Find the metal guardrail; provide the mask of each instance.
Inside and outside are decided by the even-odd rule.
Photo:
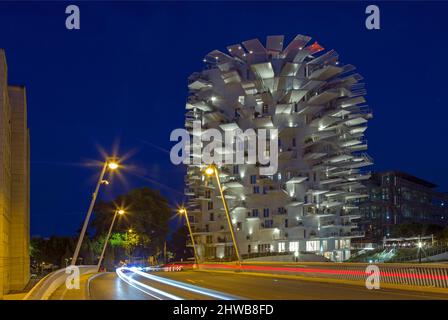
[[[434,256],[442,254],[448,252],[448,246],[434,246],[436,247],[432,247],[421,249],[420,250],[421,258],[423,262],[427,262],[432,260]],[[416,252],[412,252],[412,254],[407,255],[391,259],[390,262],[395,263],[401,262],[418,261],[419,259],[419,253],[418,251]]]
[[[48,300],[51,295],[66,281],[68,275],[66,272],[66,267],[55,271],[49,274],[39,281],[28,293],[22,300]],[[97,272],[97,266],[85,265],[87,266],[77,266],[80,271],[80,276],[86,274],[93,273]]]
[[[314,278],[356,281],[364,283],[371,274],[366,271],[369,265],[374,265],[378,267],[380,271],[380,284],[386,284],[399,285],[422,288],[439,288],[448,289],[448,265],[436,264],[438,265],[422,264],[404,264],[380,263],[376,264],[356,263],[313,263],[315,262],[281,263],[264,262],[256,263],[252,262],[249,264],[244,262],[240,267],[234,263],[219,263],[200,264],[199,268],[205,270],[219,270],[289,275],[293,275]]]

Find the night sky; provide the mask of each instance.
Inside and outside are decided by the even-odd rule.
[[[342,2],[228,3],[80,2],[81,31],[70,31],[65,28],[65,6],[72,3],[0,2],[0,48],[6,49],[10,84],[22,84],[27,87],[29,123],[31,139],[31,229],[32,235],[74,234],[84,218],[100,168],[91,164],[102,159],[102,152],[126,154],[124,179],[114,178],[112,184],[102,189],[100,199],[108,199],[133,187],[147,185],[159,189],[174,204],[182,200],[184,169],[170,164],[168,152],[172,144],[168,139],[172,130],[183,126],[188,75],[203,68],[202,59],[207,52],[257,37],[264,43],[267,35],[285,34],[287,43],[298,33],[311,36],[327,49],[335,49],[340,55],[340,62],[354,64],[365,79],[368,103],[375,113],[367,134],[370,155],[375,159],[374,170],[399,169],[439,184],[442,190],[448,190],[447,151],[446,142],[448,107],[446,102],[448,45],[446,41],[448,2],[414,2],[377,3],[381,10],[381,30],[368,31],[364,25],[366,6],[372,3]]]

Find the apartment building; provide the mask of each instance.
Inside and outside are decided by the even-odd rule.
[[[12,86],[8,84],[5,52],[0,49],[0,297],[9,292],[23,289],[29,281],[30,273],[29,246],[29,144],[29,134],[27,124],[27,114],[26,91],[23,86]]]
[[[365,231],[367,240],[376,243],[381,243],[384,237],[388,238],[392,236],[394,227],[400,224],[407,223],[432,224],[448,226],[448,193],[438,192],[436,184],[410,174],[398,171],[375,172],[365,184],[368,190],[369,197],[360,201],[360,210],[361,218],[359,222],[360,228]]]
[[[342,261],[349,258],[351,239],[364,236],[355,223],[360,217],[357,201],[368,196],[363,181],[371,177],[364,169],[374,162],[366,153],[367,145],[364,134],[372,114],[364,98],[366,91],[353,65],[340,63],[338,53],[333,50],[325,51],[323,47],[308,36],[298,35],[286,46],[284,42],[284,35],[268,36],[265,46],[257,38],[227,47],[227,53],[215,50],[205,56],[203,70],[190,75],[185,127],[193,136],[193,122],[200,121],[202,130],[215,129],[225,132],[251,129],[278,129],[278,135],[267,139],[278,139],[278,171],[268,176],[260,172],[263,167],[258,161],[236,164],[224,161],[217,164],[239,250],[243,257],[256,254],[290,253],[297,256],[304,252],[321,255],[333,261]],[[188,165],[185,181],[189,213],[200,258],[204,260],[232,259],[235,255],[225,214],[215,180],[204,175],[205,164],[200,161]],[[233,146],[216,151],[224,154],[235,153],[238,142],[233,141]],[[203,156],[192,151],[191,160]]]

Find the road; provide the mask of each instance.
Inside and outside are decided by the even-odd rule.
[[[89,298],[93,300],[142,300],[153,299],[148,295],[138,290],[119,279],[116,273],[104,273],[95,276],[91,279],[88,285]]]
[[[116,299],[120,300],[129,299],[137,300],[146,299],[163,299],[175,297],[181,299],[217,299],[221,298],[217,293],[222,293],[225,298],[233,297],[243,299],[303,300],[331,300],[335,299],[354,300],[385,300],[448,299],[448,295],[432,293],[407,291],[391,289],[369,290],[362,286],[328,283],[271,277],[265,277],[243,274],[191,271],[183,271],[179,272],[155,272],[150,274],[166,279],[176,280],[188,286],[212,289],[211,293],[192,292],[190,288],[181,288],[143,277],[137,274],[128,274],[129,278],[136,282],[129,284],[124,282],[114,273],[101,274],[91,279],[89,285],[91,299],[99,300]],[[135,286],[136,283],[140,283],[145,287]],[[170,297],[164,296],[164,293],[171,295]],[[141,290],[148,292],[144,294]]]

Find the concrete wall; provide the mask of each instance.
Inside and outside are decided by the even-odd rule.
[[[25,89],[21,87],[9,87],[7,79],[7,65],[4,51],[0,48],[0,298],[12,290],[22,290],[29,280],[30,267],[29,262],[29,144],[27,123]]]
[[[10,290],[21,290],[25,287],[29,280],[30,274],[29,242],[30,233],[29,224],[29,147],[27,121],[26,96],[26,92],[24,87],[13,86],[8,89],[11,108],[11,155],[12,159],[11,176],[12,180],[11,191],[11,210],[10,233]]]
[[[9,123],[10,117],[9,110],[10,112],[7,90],[7,72],[6,61],[4,51],[0,49],[0,299],[4,293],[9,292],[9,233],[10,211],[10,127]]]

